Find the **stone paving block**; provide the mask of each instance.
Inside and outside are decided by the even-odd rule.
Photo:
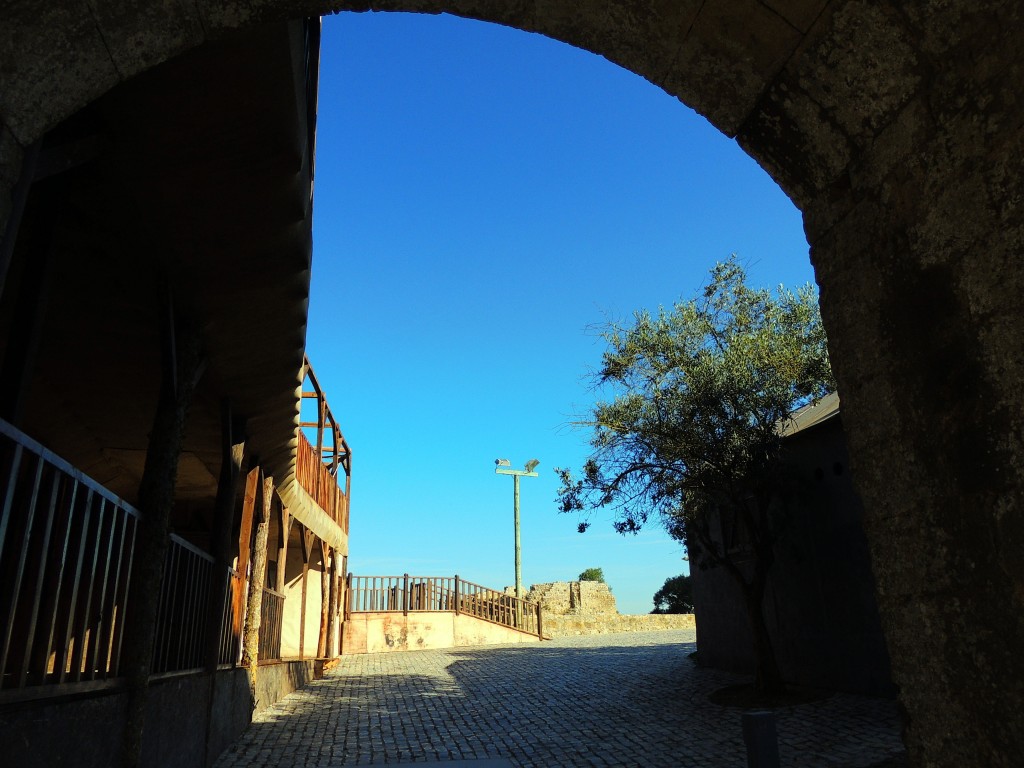
[[[739,709],[712,704],[707,694],[744,678],[697,667],[687,655],[695,650],[694,633],[689,630],[574,637],[537,645],[489,646],[347,657],[324,677],[257,715],[247,733],[217,761],[216,768],[239,766],[309,768],[373,765],[464,765],[468,768],[539,768],[551,766],[658,766],[692,768],[736,768],[745,764]],[[782,766],[865,768],[897,764],[903,754],[895,702],[837,693],[822,701],[776,709]]]

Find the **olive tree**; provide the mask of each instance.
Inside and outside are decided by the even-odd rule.
[[[743,598],[752,633],[758,689],[771,694],[782,686],[762,608],[768,574],[775,560],[775,545],[785,525],[785,474],[781,460],[781,430],[792,412],[835,389],[814,287],[768,290],[748,287],[744,266],[733,256],[711,269],[709,282],[696,298],[678,301],[671,309],[635,312],[631,324],[609,323],[600,334],[607,345],[595,381],[601,399],[576,423],[592,431],[590,455],[577,478],[570,469],[556,468],[561,480],[558,500],[561,511],[581,513],[580,531],[586,530],[591,512],[607,507],[614,511],[614,527],[621,533],[635,532],[653,518],[686,546],[692,563],[700,567],[716,563],[732,576]],[[741,546],[734,548],[722,533],[723,527],[733,531]]]

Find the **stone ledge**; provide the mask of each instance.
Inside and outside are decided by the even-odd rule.
[[[545,636],[553,638],[584,635],[688,629],[695,629],[695,614],[652,614],[634,615],[568,616],[549,615],[545,613],[543,617],[543,629]]]

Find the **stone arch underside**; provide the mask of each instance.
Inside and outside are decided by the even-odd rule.
[[[605,56],[644,77],[705,115],[771,173],[803,212],[842,396],[857,481],[864,499],[880,606],[908,725],[906,739],[914,765],[1011,765],[1024,749],[1024,418],[1017,393],[1024,382],[1024,270],[1021,265],[1024,236],[1024,105],[1018,91],[1024,79],[1024,35],[1019,2],[910,3],[826,0],[678,0],[414,0],[370,3],[303,0],[215,0],[145,3],[126,11],[120,2],[86,2],[26,3],[0,11],[0,230],[5,226],[24,148],[60,121],[119,83],[189,49],[262,20],[347,10],[448,12],[541,33]]]

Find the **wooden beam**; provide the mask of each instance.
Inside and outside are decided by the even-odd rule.
[[[331,549],[327,542],[320,540],[321,567],[321,606],[317,653],[318,658],[326,658],[328,654],[328,634],[330,619],[330,568],[329,564]]]
[[[340,556],[335,548],[331,553],[330,562],[329,585],[327,598],[328,608],[327,642],[324,656],[328,658],[336,657],[335,644],[335,638],[337,630],[338,594],[338,561]]]
[[[245,421],[235,419],[229,398],[223,398],[221,405],[221,464],[211,532],[211,553],[216,561],[208,605],[207,669],[212,673],[216,669],[220,654],[222,620],[227,592],[233,580],[228,577],[232,558],[231,535],[245,448]],[[234,598],[230,607],[234,609]]]
[[[250,558],[253,523],[256,502],[259,485],[260,469],[254,466],[247,475],[246,479],[241,516],[236,570],[241,575],[242,583],[236,582],[236,589],[233,595],[233,631],[240,637],[243,629],[242,625],[246,593],[244,586],[248,577],[248,569]]]
[[[223,397],[221,404],[221,464],[211,532],[211,552],[215,562],[209,595],[207,615],[206,666],[210,679],[209,701],[207,710],[206,737],[207,762],[211,764],[216,755],[211,755],[216,683],[216,670],[220,661],[223,640],[221,632],[225,621],[230,617],[232,621],[232,662],[239,647],[240,634],[235,627],[235,580],[230,575],[232,555],[231,536],[245,449],[245,420],[234,417],[230,400]],[[228,605],[229,590],[233,591]]]
[[[299,658],[305,658],[305,645],[304,640],[306,625],[306,621],[309,561],[315,536],[309,529],[303,526],[301,539],[302,547],[302,558],[303,562],[301,584],[300,628],[299,639]]]
[[[196,328],[175,318],[172,301],[169,295],[161,334],[165,340],[174,338],[173,350],[165,342],[162,358],[160,390],[138,494],[138,506],[141,514],[134,552],[122,669],[128,688],[125,728],[123,734],[122,765],[133,768],[140,763],[148,686],[164,566],[169,545],[169,521],[174,501],[178,464],[181,452],[187,414],[196,386],[205,366],[200,335]]]
[[[278,522],[279,528],[276,574],[276,582],[275,589],[280,593],[284,593],[286,573],[288,541],[291,523],[291,519],[289,509],[282,504],[279,508]]]

